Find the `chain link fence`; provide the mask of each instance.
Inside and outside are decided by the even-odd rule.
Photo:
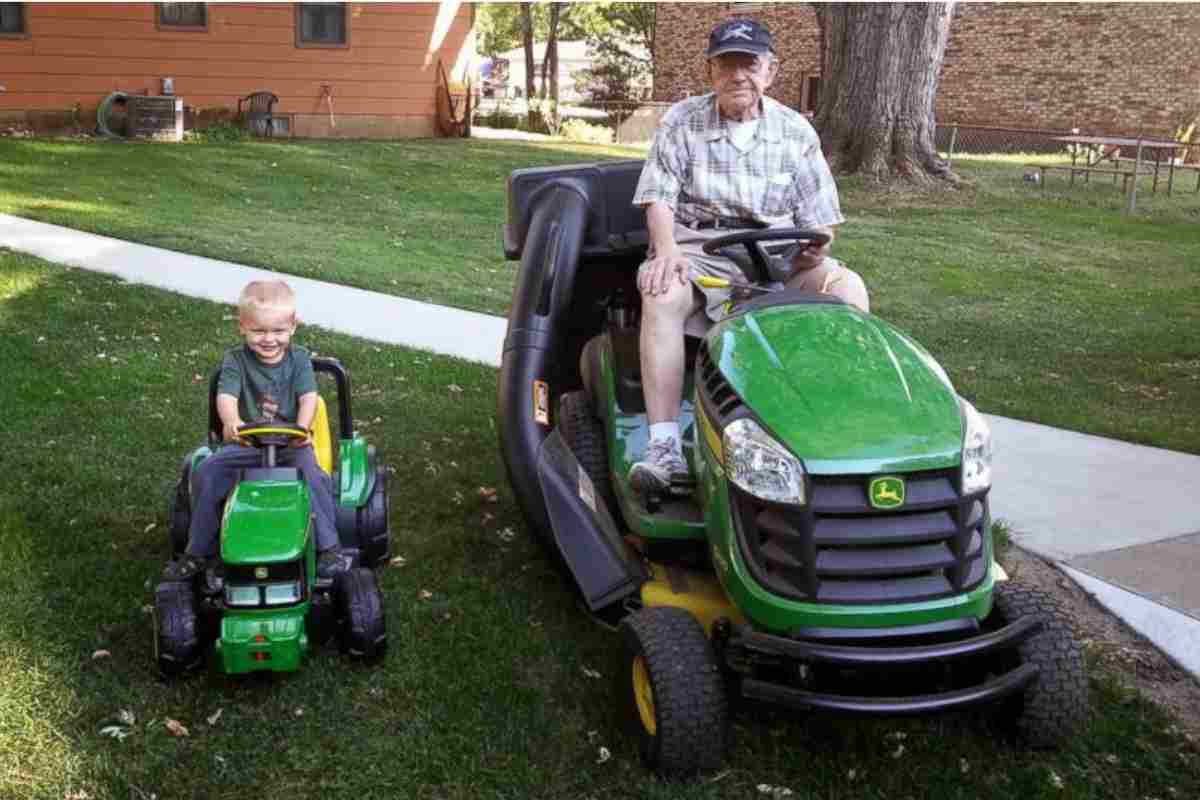
[[[639,144],[651,141],[657,125],[671,104],[662,102],[613,100],[559,104],[559,115],[562,125],[574,120],[611,131],[611,141],[620,144]],[[527,126],[528,105],[521,99],[482,99],[476,109],[474,124],[487,127],[525,130]],[[537,133],[549,133],[544,126]]]
[[[935,133],[935,148],[950,160],[957,154],[1070,154],[1072,145],[1056,141],[1055,137],[1080,134],[1078,129],[1037,130],[955,124],[938,124]],[[1187,161],[1192,162],[1200,155],[1200,134],[1194,134],[1186,151]],[[1134,155],[1129,148],[1123,148],[1121,155]],[[1137,135],[1130,135],[1126,138],[1135,139]]]

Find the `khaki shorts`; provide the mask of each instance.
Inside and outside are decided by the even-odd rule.
[[[860,276],[836,259],[827,257],[814,268],[791,276],[786,285],[790,288],[806,291],[831,294],[864,311],[869,311],[869,301],[865,285]],[[691,264],[692,277],[707,276],[723,278],[738,282],[748,282],[747,275],[732,261],[723,257],[704,253],[702,247],[708,240],[730,234],[730,230],[709,229],[697,230],[675,223],[675,241]],[[731,290],[718,288],[704,288],[693,283],[698,307],[686,324],[688,334],[699,335],[710,325],[724,317]],[[765,285],[775,288],[782,288],[784,283],[776,281]]]

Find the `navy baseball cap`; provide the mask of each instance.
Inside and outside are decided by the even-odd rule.
[[[730,52],[742,52],[758,55],[773,53],[772,37],[768,28],[757,21],[741,18],[733,18],[718,24],[711,32],[706,57],[711,58]]]

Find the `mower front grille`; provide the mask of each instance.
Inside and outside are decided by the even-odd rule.
[[[712,360],[705,341],[698,352],[695,374],[704,399],[717,418],[718,426],[723,427],[735,411],[742,406],[742,402]]]
[[[955,486],[957,469],[906,474],[906,504],[900,509],[882,512],[870,506],[866,493],[870,475],[810,476],[811,503],[804,507],[767,503],[730,485],[735,522],[741,551],[756,580],[773,593],[789,599],[832,604],[884,604],[923,601],[962,593],[980,584],[987,575],[987,496],[960,497]]]

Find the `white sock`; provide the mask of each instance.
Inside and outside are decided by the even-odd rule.
[[[671,421],[669,422],[654,423],[649,426],[650,440],[652,441],[657,439],[672,438],[678,449],[680,440],[680,429],[678,421]]]

